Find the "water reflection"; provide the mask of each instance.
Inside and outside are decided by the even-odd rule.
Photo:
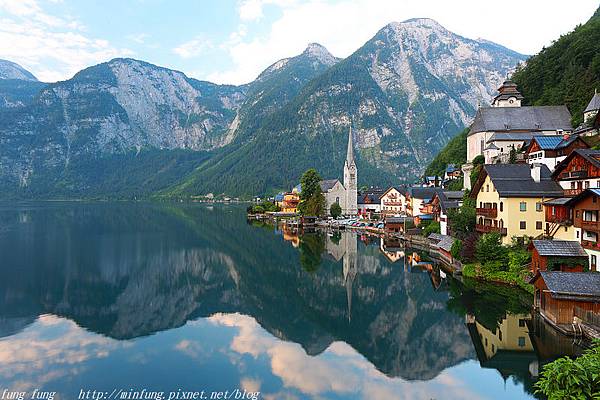
[[[244,223],[243,208],[133,204],[36,204],[28,206],[0,207],[0,338],[0,382],[12,388],[51,385],[67,393],[78,385],[146,385],[171,391],[173,386],[216,390],[239,385],[261,390],[277,399],[293,396],[300,398],[481,398],[527,398],[540,365],[558,355],[576,352],[576,346],[565,344],[553,353],[555,337],[530,318],[527,296],[512,289],[455,280],[445,276],[434,263],[392,241],[344,233],[299,235],[294,229]],[[497,372],[514,380],[513,386],[497,379]],[[483,393],[476,386],[482,380],[490,383]],[[104,382],[96,376],[101,369]]]

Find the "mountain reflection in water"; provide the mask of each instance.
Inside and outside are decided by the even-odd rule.
[[[442,277],[434,263],[430,272],[416,265],[401,243],[375,238],[359,238],[351,233],[297,235],[288,228],[246,224],[243,207],[190,205],[50,203],[0,207],[0,362],[0,387],[51,388],[72,397],[81,387],[144,387],[167,390],[180,388],[225,390],[237,387],[259,390],[276,398],[531,398],[532,386],[542,364],[560,355],[577,353],[580,348],[531,318],[527,294],[513,289]]]

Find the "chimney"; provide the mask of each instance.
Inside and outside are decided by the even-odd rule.
[[[539,183],[541,179],[541,170],[542,164],[537,163],[533,163],[531,167],[531,176],[534,182]]]

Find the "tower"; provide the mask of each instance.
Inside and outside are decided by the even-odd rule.
[[[344,176],[345,200],[343,209],[344,215],[355,215],[358,213],[357,202],[357,169],[353,153],[353,140],[352,129],[350,126],[348,140],[347,155],[344,167]]]

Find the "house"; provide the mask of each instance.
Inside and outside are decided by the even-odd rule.
[[[571,216],[575,234],[575,240],[579,241],[589,257],[589,266],[592,271],[598,271],[598,261],[600,258],[600,188],[595,188],[586,190],[568,201],[566,204],[571,210]]]
[[[347,154],[343,171],[344,181],[343,185],[338,179],[327,180],[321,181],[321,188],[326,200],[326,211],[329,212],[331,206],[335,203],[339,204],[344,215],[357,215],[358,211],[357,201],[357,168],[353,153],[353,140],[352,129],[350,128],[348,137]]]
[[[582,149],[575,149],[561,162],[557,165],[551,177],[557,181],[564,190],[564,196],[574,196],[589,188],[600,188],[600,150]]]
[[[538,308],[542,317],[555,326],[568,330],[573,322],[575,307],[600,314],[600,273],[590,272],[571,272],[549,271],[540,271],[530,281],[534,286],[535,290],[534,299],[534,307]]]
[[[443,182],[445,183],[452,180],[460,178],[461,174],[461,170],[454,164],[448,164],[445,170]]]
[[[574,149],[586,149],[590,147],[579,135],[565,135],[559,136],[560,135],[549,136],[551,135],[543,136],[535,135],[526,150],[527,160],[528,163],[541,163],[546,165],[552,172],[561,161],[563,161]]]
[[[386,217],[384,223],[384,229],[386,233],[400,233],[404,232],[404,227],[406,223],[406,217]]]
[[[435,221],[439,222],[440,226],[440,233],[444,235],[449,235],[450,233],[448,225],[448,213],[450,209],[458,209],[462,204],[462,200],[464,195],[464,191],[437,191],[435,194],[431,202],[432,212]]]
[[[533,137],[533,133],[529,132],[495,132],[487,141],[483,153],[486,164],[501,163],[510,163],[510,151],[519,151],[530,143]],[[524,160],[520,154],[514,156],[517,157],[516,161]]]
[[[516,146],[534,135],[557,135],[572,131],[571,122],[571,115],[566,106],[521,106],[522,96],[513,82],[506,80],[498,90],[499,94],[493,99],[491,107],[483,107],[479,108],[471,125],[467,139],[467,162],[471,163],[476,156],[484,155],[484,151],[489,144],[494,144],[500,150],[497,155],[509,154],[512,147]],[[518,138],[509,135],[520,135]],[[505,145],[498,145],[501,141]],[[489,140],[495,135],[494,140]]]
[[[536,237],[544,233],[544,213],[543,202],[548,199],[562,196],[562,190],[558,184],[551,180],[551,175],[547,166],[543,165],[513,164],[495,164],[483,166],[470,194],[471,198],[476,199],[476,231],[480,233],[496,232],[501,233],[503,244],[510,244],[513,237],[519,238],[528,237]]]
[[[300,200],[301,187],[298,185],[290,192],[284,194],[282,203],[281,207],[281,211],[287,213],[296,213]]]
[[[600,109],[600,95],[596,89],[592,98],[584,111],[584,122],[591,122],[598,116]]]
[[[577,241],[559,240],[534,240],[529,244],[529,249],[532,253],[531,270],[534,274],[540,271],[582,272],[587,269],[588,261],[588,255]]]
[[[548,200],[543,203],[545,224],[545,236],[551,238],[566,240],[576,240],[573,226],[571,209],[567,204],[571,198],[565,197],[560,197],[554,199]]]
[[[440,187],[442,183],[442,179],[438,176],[427,176],[424,178],[424,182],[423,186],[426,187]]]
[[[385,191],[377,188],[371,188],[363,192],[358,193],[358,203],[357,203],[359,215],[371,215],[375,213],[377,214],[381,212],[381,197]]]
[[[401,187],[390,187],[381,195],[380,200],[380,210],[382,214],[387,215],[400,215],[406,213],[406,202],[405,189]]]
[[[405,197],[406,213],[411,216],[415,216],[423,214],[422,209],[423,205],[427,203],[432,200],[435,193],[442,190],[441,188],[431,187],[410,187],[406,189]]]

